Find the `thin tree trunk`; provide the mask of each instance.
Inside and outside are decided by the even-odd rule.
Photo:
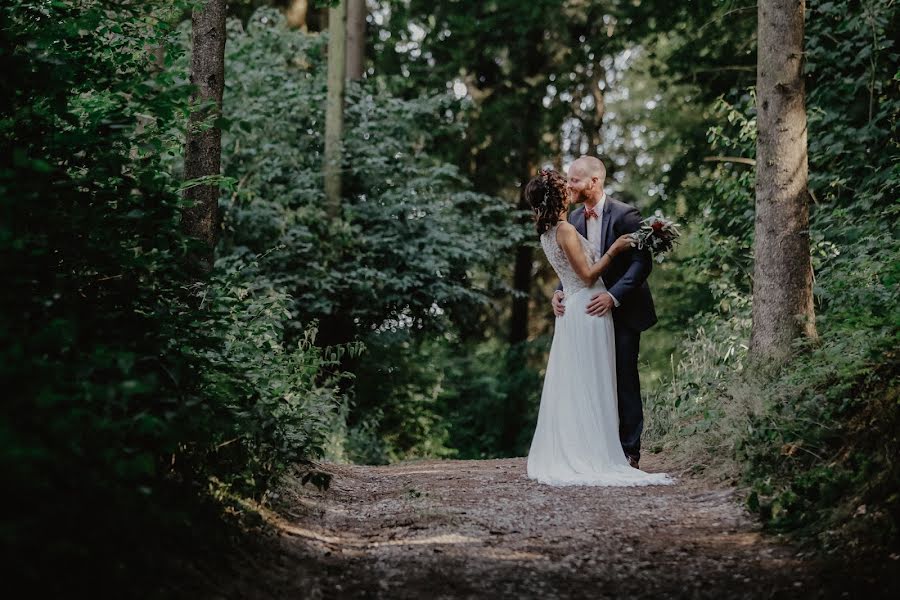
[[[309,0],[291,0],[290,4],[285,12],[285,16],[289,27],[296,29],[307,30],[307,21],[309,5]]]
[[[191,98],[191,104],[203,106],[191,113],[185,151],[184,178],[190,180],[202,177],[219,175],[221,164],[221,130],[217,127],[212,127],[200,132],[198,126],[221,115],[224,80],[224,57],[226,4],[225,0],[208,0],[202,9],[195,9],[192,15],[192,54],[190,80],[195,87],[195,91]],[[218,226],[218,205],[219,185],[201,185],[185,190],[184,197],[195,204],[183,212],[183,226],[187,234],[203,242],[204,250],[194,257],[193,263],[201,273],[207,273],[212,269]]]
[[[347,0],[347,49],[346,72],[348,80],[358,80],[362,78],[365,66],[366,24],[366,0]]]
[[[529,243],[524,243],[516,248],[513,278],[513,289],[518,293],[512,300],[510,326],[508,340],[512,347],[528,340],[529,309],[533,277],[533,249]],[[531,208],[524,194],[525,186],[536,170],[537,159],[533,156],[534,150],[522,150],[523,154],[517,209],[531,212]],[[529,149],[538,147],[540,132],[535,128],[536,120],[526,116],[522,129],[523,137]],[[536,111],[530,107],[525,110],[526,115],[534,115]]]
[[[341,198],[342,193],[341,168],[342,155],[341,145],[343,126],[344,95],[346,72],[346,32],[347,0],[341,0],[338,5],[329,10],[329,23],[328,62],[324,168],[326,207],[329,217],[336,218],[340,216]]]
[[[510,328],[509,342],[514,345],[526,341],[528,337],[529,309],[530,295],[523,297],[517,297],[513,299],[512,312]],[[514,288],[517,292],[524,293],[530,292],[533,264],[533,252],[530,246],[523,245],[516,249],[514,272]]]
[[[529,308],[533,266],[533,251],[531,245],[523,244],[516,249],[513,282],[513,289],[523,296],[515,296],[512,301],[511,319],[509,333],[509,345],[516,345],[528,339]],[[519,210],[532,210],[523,199],[518,204]],[[522,190],[530,177],[530,176],[522,182]]]
[[[606,109],[605,95],[599,86],[600,81],[605,77],[605,72],[599,64],[592,66],[595,70],[595,76],[591,78],[590,82],[592,95],[594,100],[594,121],[591,125],[590,136],[590,148],[588,154],[598,157],[600,152],[599,148],[602,143],[602,137],[601,130]]]
[[[522,451],[518,443],[522,433],[527,412],[527,404],[531,396],[531,390],[523,389],[532,382],[527,378],[523,378],[522,374],[527,365],[527,347],[529,316],[529,308],[533,275],[533,251],[529,245],[524,244],[516,249],[513,284],[515,290],[525,295],[521,297],[514,297],[512,301],[512,311],[509,334],[509,344],[506,354],[506,362],[505,369],[508,375],[509,386],[507,390],[505,421],[501,436],[500,444],[505,456],[518,456]],[[528,179],[524,179],[521,187],[523,191]],[[521,200],[518,208],[522,208],[523,203]]]
[[[792,342],[800,336],[816,337],[812,289],[813,277],[810,254],[808,187],[807,127],[803,73],[804,0],[760,0],[758,4],[758,45],[757,88],[758,132],[756,166],[756,205],[751,354],[764,362],[784,360],[790,354]]]
[[[509,346],[506,352],[506,369],[508,385],[506,403],[508,409],[499,444],[507,456],[519,456],[522,451],[519,445],[527,413],[531,390],[525,388],[531,382],[521,376],[527,367],[528,353],[528,318],[534,263],[534,253],[529,244],[523,244],[516,249],[516,260],[513,270],[513,288],[517,293],[512,302],[512,312],[509,325]],[[532,210],[525,199],[525,185],[531,177],[531,172],[525,171],[517,208]]]
[[[523,429],[531,390],[523,388],[531,383],[521,375],[526,367],[530,309],[534,262],[533,250],[530,244],[525,243],[516,248],[513,278],[513,289],[518,293],[512,300],[510,324],[508,339],[509,345],[506,356],[506,372],[510,378],[506,401],[507,413],[501,439],[501,447],[507,456],[519,455],[522,450],[518,445]],[[523,151],[517,209],[531,211],[524,194],[525,185],[533,175],[537,164],[536,151],[540,138],[539,123],[536,117],[539,113],[533,105],[525,107],[522,129],[523,147],[530,149]]]
[[[328,30],[330,9],[327,7],[322,7],[308,11],[307,18],[307,27],[308,31],[319,32]]]

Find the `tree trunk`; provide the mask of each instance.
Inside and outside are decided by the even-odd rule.
[[[320,32],[328,30],[329,11],[331,10],[327,7],[318,8],[314,5],[312,9],[307,11],[307,31],[314,32]]]
[[[347,0],[347,40],[346,75],[349,80],[358,80],[362,78],[365,66],[366,24],[366,0]]]
[[[226,4],[225,0],[208,0],[202,9],[194,9],[192,16],[192,52],[190,80],[195,87],[190,104],[201,106],[191,113],[185,151],[184,178],[190,180],[202,177],[219,175],[221,164],[221,130],[217,127],[211,127],[203,131],[198,131],[201,124],[220,117],[224,85],[224,57]],[[186,190],[183,196],[195,204],[183,212],[183,226],[187,234],[203,242],[204,248],[191,261],[200,273],[207,273],[212,269],[215,245],[217,240],[219,185],[199,185]]]
[[[307,29],[307,19],[309,7],[309,0],[292,0],[285,12],[285,16],[289,27],[306,31]]]
[[[516,345],[528,340],[529,305],[531,298],[531,291],[533,264],[533,251],[531,245],[523,244],[516,249],[513,280],[513,289],[520,294],[512,298],[511,317],[509,335],[509,345]],[[524,198],[524,188],[530,177],[523,179],[522,187],[522,198],[519,202],[517,208],[521,210],[531,210]]]
[[[803,74],[804,0],[760,0],[758,6],[758,46],[757,89],[758,131],[756,169],[756,205],[751,354],[765,362],[784,360],[790,354],[792,342],[800,336],[816,337],[812,289],[813,276],[810,255],[808,192],[807,125]]]
[[[329,26],[326,121],[325,128],[324,176],[325,180],[326,208],[329,216],[336,219],[340,216],[342,185],[341,161],[342,157],[341,147],[343,120],[346,59],[346,32],[347,0],[341,0],[337,6],[329,9]]]
[[[517,293],[512,300],[510,326],[508,340],[512,347],[528,340],[529,311],[533,278],[533,249],[529,243],[524,243],[516,248],[513,278],[513,288]],[[533,150],[522,150],[523,154],[517,209],[531,212],[531,207],[525,197],[524,192],[525,186],[535,173],[537,160],[533,155]],[[536,119],[526,118],[522,128],[523,138],[533,145],[528,148],[538,148],[540,132],[535,128]],[[534,115],[536,111],[529,107],[524,110],[526,115]]]
[[[605,77],[605,72],[599,64],[592,66],[595,70],[595,76],[591,78],[590,82],[591,88],[591,93],[594,100],[594,119],[591,124],[591,128],[589,136],[590,148],[588,154],[599,157],[600,155],[600,147],[602,143],[602,136],[601,132],[606,109],[605,95],[599,86],[600,81]]]
[[[513,288],[517,293],[512,300],[510,324],[505,368],[509,381],[506,403],[507,409],[506,420],[500,441],[503,452],[508,456],[519,456],[523,450],[519,444],[524,427],[528,404],[532,390],[525,388],[533,383],[529,378],[523,376],[527,366],[527,344],[529,329],[529,311],[534,274],[534,259],[532,246],[526,242],[516,248],[513,278]],[[530,104],[523,108],[522,134],[524,147],[521,164],[518,209],[532,211],[524,195],[525,186],[536,170],[538,161],[536,156],[540,140],[539,122],[537,118],[539,111],[536,106]]]

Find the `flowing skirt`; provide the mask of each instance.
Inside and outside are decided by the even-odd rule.
[[[586,305],[594,294],[605,289],[600,282],[593,288],[580,290],[566,297],[566,314],[557,318],[545,377],[536,428],[527,460],[527,473],[529,478],[552,485],[629,486],[672,484],[672,480],[664,473],[650,474],[630,467],[619,440],[614,328],[611,314],[598,317],[585,314]]]

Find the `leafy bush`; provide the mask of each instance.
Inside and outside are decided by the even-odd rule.
[[[686,464],[742,479],[751,490],[748,503],[773,528],[804,532],[829,549],[872,543],[897,549],[899,527],[898,494],[900,475],[895,458],[898,448],[897,353],[900,247],[897,241],[897,144],[893,136],[899,105],[891,62],[895,13],[888,2],[877,0],[853,11],[847,2],[827,2],[812,8],[807,28],[811,228],[819,341],[798,345],[796,358],[773,377],[761,379],[748,367],[740,341],[749,339],[749,251],[752,241],[752,178],[742,169],[720,166],[710,173],[713,182],[695,193],[709,200],[691,235],[700,248],[693,269],[705,269],[718,309],[695,317],[696,329],[669,384],[651,400],[654,428],[648,432],[657,448],[668,447]],[[718,102],[724,124],[711,129],[709,140],[721,153],[752,157],[755,125],[751,102]]]
[[[285,340],[285,328],[290,316],[290,297],[256,275],[265,260],[248,263],[234,257],[221,261],[202,297],[209,310],[201,310],[192,324],[193,331],[213,332],[194,352],[193,358],[202,366],[201,392],[204,397],[218,400],[222,416],[207,435],[210,439],[201,458],[203,471],[197,475],[213,476],[223,486],[216,489],[218,495],[230,489],[239,494],[258,497],[273,487],[288,468],[324,455],[326,438],[345,402],[339,384],[349,376],[338,368],[342,357],[357,357],[362,349],[359,343],[321,349],[314,343],[317,332],[315,324],[305,330],[303,337],[290,343]]]
[[[343,361],[346,368],[359,375],[343,433],[351,438],[343,450],[332,435],[333,454],[377,463],[405,456],[444,455],[446,433],[434,394],[434,378],[439,376],[441,364],[431,364],[431,375],[412,365],[429,359],[430,340],[460,329],[475,330],[487,301],[487,279],[506,251],[526,234],[500,200],[476,193],[455,168],[433,157],[432,150],[440,137],[457,126],[444,115],[451,101],[444,95],[406,99],[391,96],[381,80],[351,83],[347,92],[344,145],[344,197],[340,221],[326,216],[322,170],[326,87],[325,34],[307,34],[287,28],[280,12],[266,7],[255,12],[245,27],[239,21],[229,21],[226,63],[225,118],[230,128],[224,137],[223,173],[236,183],[233,193],[223,199],[224,227],[221,254],[237,256],[269,252],[257,273],[272,285],[289,293],[291,322],[319,322],[319,336],[323,344],[342,344],[359,339],[370,349],[361,359]],[[288,324],[289,339],[303,336]]]
[[[180,234],[181,184],[167,167],[182,148],[188,88],[171,66],[181,58],[169,24],[185,6],[168,3],[36,2],[21,0],[0,8],[4,104],[0,111],[0,256],[0,269],[6,286],[0,319],[0,371],[8,397],[0,411],[0,463],[13,504],[0,526],[0,539],[13,570],[43,590],[77,591],[89,581],[95,596],[107,585],[146,586],[153,570],[134,568],[136,559],[180,554],[189,545],[222,540],[215,519],[223,508],[207,501],[228,491],[260,497],[290,463],[318,455],[337,403],[335,366],[344,350],[322,350],[311,345],[312,331],[288,344],[283,337],[290,299],[279,286],[248,277],[260,266],[235,258],[226,260],[211,281],[201,286],[188,279],[184,265],[192,241]],[[162,68],[153,49],[166,57]]]

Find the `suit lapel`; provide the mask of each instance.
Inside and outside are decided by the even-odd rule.
[[[587,238],[586,222],[584,216],[584,207],[582,206],[572,212],[570,219],[570,223],[574,225],[579,233],[586,238]]]
[[[604,202],[602,214],[602,224],[600,240],[600,248],[604,253],[608,250],[612,243],[610,240],[611,226],[611,222],[612,220],[610,215],[611,209],[611,202],[609,197],[607,196]]]

